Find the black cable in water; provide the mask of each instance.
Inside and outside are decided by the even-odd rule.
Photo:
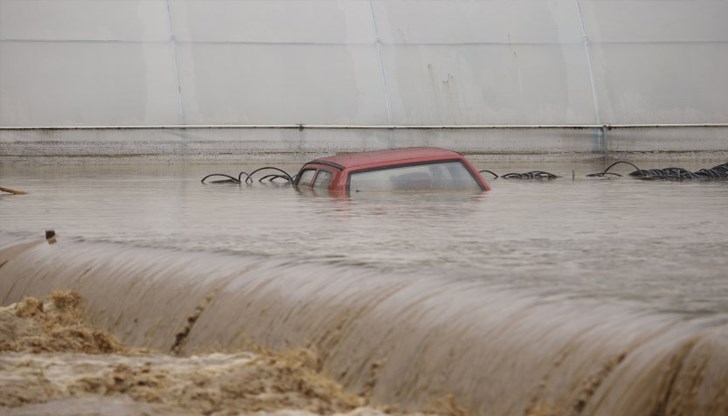
[[[494,176],[494,180],[495,179],[499,178],[499,175],[489,170],[485,169],[484,170],[480,170],[477,172],[482,174],[484,172],[488,173]]]
[[[274,182],[277,179],[283,179],[287,182],[290,182],[290,179],[286,176],[278,174],[268,174],[258,179],[258,182],[262,183],[263,181],[267,179],[269,183],[270,182]]]
[[[242,176],[245,175],[246,177],[246,183],[250,177],[251,176],[247,173],[243,171],[241,171],[238,175],[238,181],[241,182],[242,182]]]
[[[294,181],[293,177],[283,170],[279,168],[270,166],[266,166],[268,167],[263,167],[255,170],[251,172],[248,176],[248,179],[245,181],[249,181],[248,180],[252,182],[252,177],[255,173],[266,170],[273,170],[281,173],[283,177],[284,177],[291,183],[295,182]]]
[[[238,174],[237,178],[227,174],[217,173],[210,174],[201,179],[201,183],[206,183],[207,178],[217,177],[221,177],[226,179],[216,180],[209,183],[235,183],[240,184],[244,182],[249,184],[254,182],[253,174],[267,170],[272,170],[278,173],[268,174],[258,180],[262,183],[264,179],[268,179],[268,182],[272,182],[277,179],[282,179],[289,183],[294,183],[295,178],[283,170],[276,167],[267,166],[255,170],[249,173],[242,171]]]
[[[505,179],[530,180],[537,180],[544,181],[553,180],[559,178],[559,176],[548,172],[542,171],[529,171],[531,172],[519,173],[508,173],[500,176]]]
[[[239,179],[226,174],[214,173],[208,175],[201,179],[201,183],[205,184],[205,181],[209,178],[218,176],[228,178],[224,180],[218,180],[210,182],[213,183],[240,183]]]
[[[624,161],[618,161],[614,163],[613,163],[602,172],[594,173],[586,175],[588,177],[604,177],[607,175],[609,175],[621,177],[622,175],[618,173],[610,172],[609,171],[611,168],[620,164],[625,164],[629,165],[633,167],[638,170],[639,172],[640,168],[630,162]]]
[[[609,172],[611,168],[620,164],[626,164],[636,169],[636,170],[627,174],[631,177],[644,180],[674,180],[678,181],[689,180],[728,180],[728,162],[708,169],[703,169],[693,172],[683,168],[675,167],[671,167],[659,169],[651,169],[645,170],[641,169],[633,163],[625,161],[618,161],[609,166],[602,172],[594,173],[586,175],[588,177],[605,177],[608,175],[623,176],[617,173]]]
[[[533,171],[522,173],[508,173],[500,176],[494,172],[486,169],[482,170],[479,170],[478,173],[488,173],[494,177],[494,179],[502,178],[505,179],[530,180],[551,180],[561,177],[554,174],[548,172],[542,171]]]

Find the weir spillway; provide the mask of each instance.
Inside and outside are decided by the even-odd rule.
[[[355,392],[369,392],[374,402],[394,403],[411,408],[424,406],[433,399],[450,394],[471,411],[486,415],[673,415],[724,415],[728,409],[728,320],[722,314],[698,317],[642,311],[620,304],[567,296],[536,296],[475,281],[445,279],[279,259],[147,248],[60,238],[55,244],[4,235],[0,245],[0,301],[5,305],[28,296],[40,296],[57,288],[74,289],[86,298],[92,324],[108,330],[127,343],[179,354],[234,350],[256,344],[275,349],[302,347],[315,351],[325,372]]]

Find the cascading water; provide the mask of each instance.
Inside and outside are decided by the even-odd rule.
[[[370,388],[374,400],[416,407],[450,392],[464,405],[480,414],[639,415],[724,415],[728,407],[728,320],[719,316],[687,319],[681,315],[646,313],[625,305],[559,296],[531,296],[475,281],[458,281],[293,261],[139,248],[121,244],[102,244],[60,239],[52,246],[44,241],[18,241],[5,236],[0,253],[0,299],[4,305],[30,295],[42,295],[57,287],[75,289],[86,298],[96,325],[108,329],[128,344],[187,354],[204,351],[235,350],[252,341],[272,348],[305,347],[316,351],[326,372],[355,392]]]

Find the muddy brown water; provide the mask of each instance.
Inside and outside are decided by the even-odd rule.
[[[1,185],[29,192],[26,196],[0,196],[0,301],[6,305],[28,295],[41,296],[56,288],[74,288],[87,299],[96,323],[129,344],[183,353],[236,350],[251,341],[273,348],[308,347],[321,357],[325,372],[355,392],[371,386],[374,400],[416,407],[450,392],[474,412],[495,415],[513,414],[636,415],[651,414],[728,415],[728,255],[728,183],[688,183],[585,179],[584,174],[602,170],[603,164],[531,163],[527,165],[488,164],[479,166],[500,172],[542,169],[564,176],[550,183],[491,180],[491,193],[362,193],[344,199],[272,185],[201,185],[198,180],[208,172],[237,173],[242,165],[88,166],[40,166],[9,164],[0,166]],[[57,244],[47,244],[41,237],[48,227],[57,230]],[[708,161],[688,168],[711,166],[723,161]]]

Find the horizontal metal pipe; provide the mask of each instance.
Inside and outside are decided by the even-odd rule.
[[[339,129],[344,130],[348,129],[375,130],[438,130],[495,129],[629,129],[658,128],[728,128],[728,123],[691,123],[689,124],[565,124],[541,125],[334,125],[300,124],[262,125],[156,125],[144,126],[140,125],[124,126],[0,126],[0,131],[29,130],[143,130],[181,130],[204,129],[325,129],[335,130]]]
[[[383,46],[418,47],[444,47],[523,46],[564,46],[583,45],[583,40],[571,41],[540,41],[536,40],[516,42],[502,41],[480,42],[476,41],[470,42],[414,42],[380,41]],[[182,45],[213,45],[250,46],[302,46],[369,47],[375,45],[375,42],[342,42],[289,41],[252,41],[220,40],[185,40],[175,39],[174,43]],[[170,43],[172,39],[155,39],[151,40],[139,39],[117,39],[43,38],[0,38],[0,43],[41,43],[64,44],[127,44],[150,45],[162,45]],[[594,41],[590,40],[590,44],[605,45],[692,45],[696,44],[705,45],[725,45],[728,41],[722,40],[698,39],[700,40],[631,40],[609,41]]]

